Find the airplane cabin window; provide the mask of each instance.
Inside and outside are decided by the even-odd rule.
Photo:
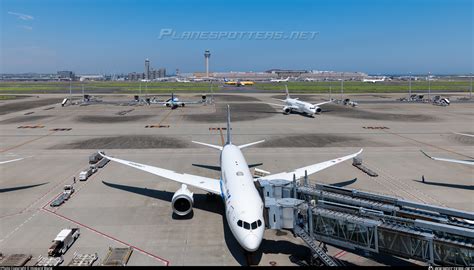
[[[256,229],[257,227],[257,222],[253,222],[251,225],[252,230]]]
[[[242,227],[242,220],[238,220],[237,225],[240,227]]]
[[[250,224],[246,222],[244,222],[244,229],[245,229],[249,230],[250,228]]]
[[[243,172],[239,171],[235,173],[237,174],[235,175],[239,176],[243,176],[244,175]]]

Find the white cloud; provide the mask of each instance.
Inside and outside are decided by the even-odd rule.
[[[18,25],[20,26],[17,26],[21,28],[29,31],[33,30],[33,27],[25,25]]]
[[[19,13],[10,11],[9,10],[8,14],[15,16],[19,19],[27,21],[30,20],[34,20],[34,17],[30,15],[26,14]]]

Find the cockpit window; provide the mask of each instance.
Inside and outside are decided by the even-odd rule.
[[[244,222],[244,229],[249,230],[250,228],[250,224],[246,222]]]
[[[251,225],[252,230],[256,229],[257,227],[257,222],[253,222]]]
[[[260,220],[257,221],[258,227],[262,226],[262,221]]]
[[[242,171],[239,171],[235,173],[237,174],[235,175],[239,176],[243,176],[244,175]]]
[[[242,227],[242,222],[243,224],[242,220],[238,220],[237,225],[240,227]]]

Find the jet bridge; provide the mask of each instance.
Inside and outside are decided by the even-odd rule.
[[[329,265],[338,265],[338,261],[330,257],[317,245],[315,241],[354,250],[362,250],[368,253],[379,253],[413,259],[432,265],[474,266],[474,213],[449,208],[413,202],[389,196],[323,184],[309,185],[306,177],[303,183],[281,180],[273,181],[259,180],[257,184],[265,201],[265,215],[267,227],[271,229],[289,229],[304,240],[313,252],[313,258],[317,257],[320,264]]]

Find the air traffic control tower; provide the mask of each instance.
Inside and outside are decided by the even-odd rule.
[[[207,79],[209,76],[209,59],[211,55],[210,51],[208,50],[206,50],[204,54],[205,58],[205,62],[206,74]]]

